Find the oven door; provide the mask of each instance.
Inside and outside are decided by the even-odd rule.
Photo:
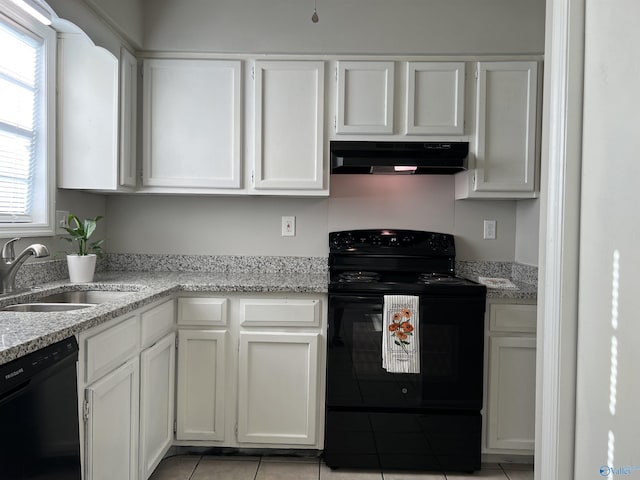
[[[485,296],[442,296],[438,297],[420,296],[420,374],[407,374],[389,373],[382,368],[382,325],[383,295],[361,295],[329,294],[328,352],[327,363],[327,406],[342,408],[374,408],[385,409],[408,408],[467,409],[480,410],[482,406],[484,324]]]

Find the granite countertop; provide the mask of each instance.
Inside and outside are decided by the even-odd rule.
[[[198,273],[144,272],[140,273],[122,272],[108,272],[96,275],[94,283],[75,285],[64,282],[46,283],[27,292],[0,298],[0,308],[11,304],[31,302],[46,295],[77,289],[95,289],[131,292],[119,300],[83,309],[61,312],[0,312],[0,365],[19,357],[100,324],[123,315],[176,292],[254,292],[327,293],[327,274],[309,273],[292,274],[234,273],[220,273],[216,272]]]
[[[456,271],[458,275],[469,279],[478,282],[480,277],[484,277],[488,279],[492,278],[509,281],[516,287],[514,288],[496,288],[491,286],[487,286],[487,300],[500,299],[511,301],[535,302],[537,298],[538,268],[534,266],[508,262],[480,261],[462,261],[456,263]]]
[[[32,302],[46,295],[77,289],[99,289],[131,292],[121,299],[84,309],[62,312],[0,312],[0,364],[4,363],[115,318],[121,316],[176,292],[200,292],[205,293],[228,292],[243,292],[266,293],[270,292],[297,293],[327,293],[327,273],[257,273],[251,270],[244,273],[230,272],[127,272],[117,271],[97,274],[94,283],[75,285],[62,281],[45,283],[27,292],[0,298],[0,308],[11,304]],[[518,289],[487,289],[487,298],[520,301],[536,300],[537,285],[513,281]]]
[[[510,281],[516,286],[516,289],[504,288],[497,288],[487,287],[487,300],[496,299],[500,299],[511,300],[515,302],[522,301],[533,301],[537,300],[537,285],[528,283],[520,282],[513,280]]]

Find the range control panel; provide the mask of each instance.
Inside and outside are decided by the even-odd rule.
[[[450,234],[424,231],[384,229],[376,230],[356,230],[329,232],[329,244],[330,252],[335,253],[399,254],[416,255],[429,255],[455,257],[455,247],[454,236]]]

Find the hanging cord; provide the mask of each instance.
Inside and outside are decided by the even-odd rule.
[[[314,0],[314,10],[311,19],[313,23],[318,23],[319,19],[319,17],[317,13],[316,5],[316,1],[318,0]]]

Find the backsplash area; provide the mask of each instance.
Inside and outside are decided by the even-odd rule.
[[[58,260],[28,261],[21,266],[16,275],[16,288],[19,289],[61,280],[68,279],[69,277],[66,259],[56,259]],[[100,265],[96,266],[99,270]]]
[[[148,272],[153,271],[176,272],[255,272],[284,273],[290,272],[301,273],[327,273],[327,257],[262,256],[220,256],[198,255],[169,255],[147,254],[107,254],[104,259],[104,266],[106,271],[137,271]]]
[[[294,273],[324,274],[328,270],[326,257],[259,256],[223,256],[189,255],[133,254],[105,254],[103,258],[98,260],[97,267],[98,272],[110,271],[147,272],[231,272]],[[16,279],[16,287],[21,288],[68,279],[68,271],[66,259],[58,259],[25,263],[18,272]]]
[[[107,254],[98,262],[97,271],[179,272],[231,272],[310,273],[323,274],[328,270],[326,257],[260,256],[222,256],[188,255],[134,254]],[[521,283],[537,285],[538,267],[510,262],[478,261],[457,261],[456,272],[462,276],[474,278],[480,276],[507,278]],[[60,259],[25,263],[17,274],[16,284],[19,288],[67,279],[68,275],[66,260]]]

